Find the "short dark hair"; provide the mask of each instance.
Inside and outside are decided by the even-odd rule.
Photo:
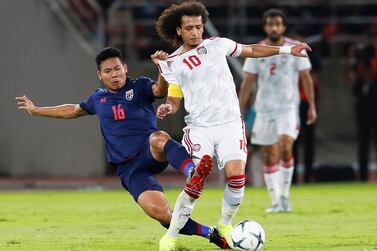
[[[158,19],[156,23],[156,28],[158,33],[160,37],[172,44],[173,46],[177,47],[182,44],[182,38],[177,33],[175,28],[180,27],[181,23],[182,16],[186,15],[187,16],[201,16],[203,24],[207,22],[209,14],[206,8],[202,3],[198,1],[190,0],[191,1],[186,1],[180,4],[174,4],[169,7],[163,11],[161,15]]]
[[[122,63],[124,63],[124,59],[122,54],[121,51],[116,48],[112,47],[105,47],[97,53],[95,59],[97,66],[98,70],[100,70],[101,63],[106,60],[110,58],[118,58],[120,59]]]
[[[281,9],[273,8],[266,11],[263,16],[263,26],[265,26],[267,22],[267,18],[277,17],[281,17],[283,22],[284,26],[286,26],[286,15]]]

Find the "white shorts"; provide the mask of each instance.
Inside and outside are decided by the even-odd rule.
[[[295,139],[296,139],[299,133],[300,123],[298,110],[292,109],[283,113],[271,115],[257,112],[255,122],[252,130],[251,141],[252,144],[261,145],[270,145],[274,144],[278,142],[279,136],[283,135],[287,135]]]
[[[218,163],[218,168],[222,169],[229,160],[243,160],[246,164],[247,150],[246,146],[247,140],[245,135],[244,122],[240,119],[239,121],[228,123],[227,124],[209,127],[201,127],[190,125],[187,126],[183,129],[184,133],[182,143],[186,149],[193,157],[195,163],[197,164],[204,155],[216,156]]]

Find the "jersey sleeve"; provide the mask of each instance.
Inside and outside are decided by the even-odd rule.
[[[302,71],[304,70],[311,69],[312,66],[310,61],[308,57],[297,57],[296,60],[296,66],[298,71]]]
[[[245,73],[256,75],[258,74],[258,62],[259,62],[257,58],[246,58],[244,63],[243,68],[242,68]]]
[[[82,102],[79,104],[81,108],[87,112],[88,114],[93,115],[95,114],[95,108],[94,103],[96,92],[95,92],[91,94],[87,100]]]
[[[145,77],[141,77],[137,79],[138,83],[137,82],[137,87],[143,98],[144,99],[149,102],[154,102],[155,98],[152,88],[153,84],[155,84],[155,81],[149,78]]]
[[[159,66],[159,70],[161,74],[164,78],[169,84],[179,84],[179,82],[177,78],[173,72],[172,71],[168,64],[169,60],[169,59],[165,61],[161,60],[160,59],[158,66]],[[170,62],[172,62],[171,60]]]
[[[225,52],[226,56],[236,57],[240,56],[240,55],[242,51],[242,45],[237,43],[234,41],[230,39],[226,38],[219,38],[219,42],[221,47]]]

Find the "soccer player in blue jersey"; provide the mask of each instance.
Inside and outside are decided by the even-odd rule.
[[[152,104],[156,98],[164,97],[167,93],[168,84],[160,75],[157,81],[144,77],[133,79],[127,78],[127,66],[120,51],[114,48],[108,47],[100,51],[96,56],[96,61],[98,69],[97,76],[104,83],[104,88],[100,88],[93,92],[86,101],[76,104],[66,104],[49,107],[38,107],[26,96],[16,97],[18,104],[18,109],[25,110],[31,115],[55,118],[70,119],[78,118],[87,115],[97,115],[105,142],[108,161],[116,167],[117,174],[120,178],[122,186],[132,195],[134,199],[147,215],[158,221],[168,229],[172,215],[172,211],[163,192],[162,188],[155,176],[166,168],[168,163],[188,177],[184,190],[194,201],[199,197],[204,187],[204,183],[212,167],[212,158],[208,155],[203,157],[198,165],[195,165],[185,148],[180,144],[172,139],[166,132],[158,131],[156,115]],[[224,247],[226,243],[224,239],[218,235],[216,229],[202,225],[190,219],[180,233],[188,235],[197,235],[205,237],[220,247]],[[159,59],[166,57],[164,52],[158,51],[150,57],[156,65]]]

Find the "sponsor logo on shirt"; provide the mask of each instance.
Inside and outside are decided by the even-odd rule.
[[[131,100],[132,100],[134,96],[133,89],[130,90],[125,93],[126,100],[130,101]]]
[[[200,46],[202,47],[197,48],[197,52],[199,55],[206,54],[207,54],[207,50],[204,46]]]
[[[174,62],[172,61],[168,61],[166,62],[169,68],[170,68],[172,63]]]

